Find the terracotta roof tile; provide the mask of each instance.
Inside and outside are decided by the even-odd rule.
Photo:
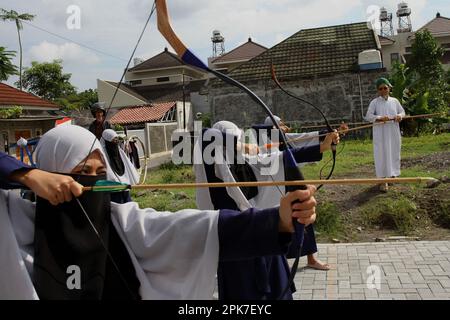
[[[31,109],[34,107],[46,108],[50,110],[58,110],[59,106],[51,102],[24,91],[21,91],[8,85],[4,83],[0,83],[0,105],[9,106],[14,106],[16,105]]]
[[[110,122],[112,124],[119,124],[123,125],[158,121],[173,107],[176,105],[176,102],[166,102],[164,103],[156,103],[149,105],[127,107],[120,110],[114,115],[111,117]]]

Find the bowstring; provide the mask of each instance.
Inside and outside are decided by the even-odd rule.
[[[118,92],[123,82],[123,80],[126,74],[136,51],[139,45],[147,27],[150,20],[156,8],[156,2],[154,2],[150,13],[143,28],[136,44],[129,59],[120,79],[116,86],[113,96],[105,113],[102,124],[106,121],[107,116],[110,110]],[[95,138],[90,148],[86,158],[84,161],[81,171],[83,171],[85,167],[87,161],[92,151],[94,146],[97,139]]]
[[[122,83],[129,66],[143,36],[156,7],[156,2],[154,2],[150,13],[143,28],[136,44],[134,48],[126,66],[122,74],[121,78],[116,87],[115,91],[103,118],[102,127],[111,108],[118,91]],[[121,280],[124,284],[132,297],[135,299],[136,297],[130,288],[113,257],[100,235],[92,221],[81,203],[77,197],[76,199],[86,218],[95,233],[101,244],[103,248],[107,254]],[[95,137],[87,155],[82,166],[81,171],[82,173],[97,140],[97,138]],[[77,179],[79,182],[80,177]]]

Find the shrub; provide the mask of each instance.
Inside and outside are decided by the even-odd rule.
[[[450,200],[443,200],[445,201],[439,203],[438,206],[439,208],[438,213],[435,218],[434,221],[439,225],[446,228],[450,228]]]
[[[342,226],[342,222],[341,215],[336,206],[332,203],[327,202],[323,202],[318,204],[317,209],[317,216],[316,220],[315,225],[316,230],[329,236],[336,236],[341,230]]]
[[[414,202],[405,197],[402,196],[397,199],[387,198],[381,197],[377,199],[371,204],[362,210],[362,217],[367,225],[378,225],[385,228],[389,228],[397,230],[404,234],[410,233],[414,228],[414,226],[417,208]]]
[[[0,110],[0,119],[9,119],[20,118],[21,114],[22,115],[23,108],[19,106],[15,106],[10,108]]]

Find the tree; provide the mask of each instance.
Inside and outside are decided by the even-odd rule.
[[[445,111],[448,106],[449,101],[446,98],[446,92],[448,92],[449,86],[446,78],[446,74],[442,66],[440,60],[444,54],[444,50],[438,43],[428,30],[416,32],[414,42],[412,43],[411,52],[412,53],[407,65],[411,73],[413,73],[417,79],[414,86],[415,92],[421,95],[429,92],[428,103],[431,112],[436,112]]]
[[[89,89],[82,92],[78,93],[79,98],[79,109],[86,109],[90,108],[90,106],[97,102],[98,102],[98,93],[96,89]]]
[[[19,45],[20,60],[19,69],[19,87],[21,91],[22,89],[22,58],[23,54],[22,47],[20,32],[23,28],[22,20],[23,21],[30,21],[36,16],[31,14],[26,13],[20,14],[17,12],[13,10],[8,11],[2,8],[0,8],[0,19],[4,21],[14,21],[16,25],[18,35]]]
[[[76,110],[80,111],[84,109],[88,109],[94,103],[98,102],[98,97],[97,90],[93,89],[89,89],[79,93],[73,93],[67,96],[56,99],[56,103],[62,106],[67,111]]]
[[[7,51],[5,47],[0,47],[0,81],[4,81],[8,80],[9,76],[18,74],[17,68],[16,66],[12,64],[11,59],[15,56],[15,52],[13,51]]]
[[[411,47],[411,56],[408,62],[408,65],[411,70],[417,72],[420,76],[421,82],[425,83],[426,82],[439,80],[444,75],[444,71],[440,60],[444,54],[444,50],[438,43],[429,31],[425,29],[426,30],[416,32],[414,41]]]
[[[406,64],[396,64],[394,65],[389,77],[392,82],[394,87],[392,93],[402,104],[407,112],[412,115],[431,113],[435,113],[447,111],[450,102],[449,87],[449,74],[444,71],[440,59],[443,55],[444,51],[439,45],[428,30],[424,30],[416,33],[415,38],[411,48],[412,53]],[[415,132],[418,135],[423,128],[428,128],[424,125],[428,123],[438,124],[440,120],[422,119],[418,119],[415,121],[409,121],[405,124],[403,124],[403,128],[406,133],[411,133]]]
[[[41,63],[33,61],[30,68],[25,68],[23,75],[23,87],[29,91],[39,96],[48,100],[54,101],[59,98],[66,97],[72,94],[76,93],[75,88],[70,82],[71,73],[63,73],[62,60],[53,60],[53,62],[47,62]]]

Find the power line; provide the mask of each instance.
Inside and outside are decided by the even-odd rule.
[[[56,37],[76,44],[82,47],[87,49],[98,53],[115,59],[123,61],[127,61],[127,60],[110,54],[81,43],[55,33],[38,26],[30,23],[26,21],[21,21],[24,23],[30,26],[39,30],[50,34]]]

